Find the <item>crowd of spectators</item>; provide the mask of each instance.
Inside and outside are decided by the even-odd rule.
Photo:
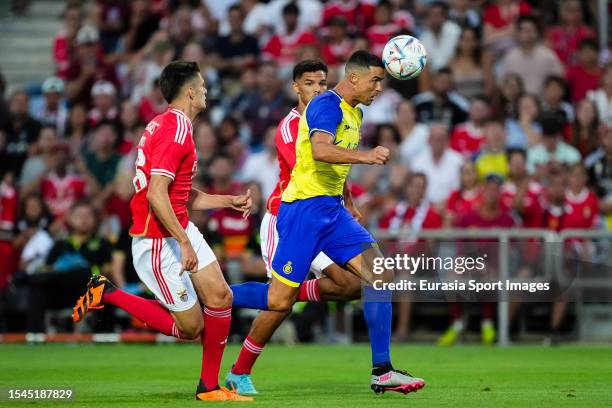
[[[27,320],[29,331],[44,331],[40,310],[58,305],[38,293],[66,281],[67,271],[81,277],[57,292],[65,298],[77,295],[83,279],[90,273],[108,272],[117,284],[138,291],[138,281],[131,264],[129,229],[135,148],[148,121],[168,108],[157,81],[162,68],[176,58],[199,63],[208,89],[208,107],[193,125],[200,165],[195,182],[208,192],[237,194],[251,188],[257,205],[248,220],[227,209],[191,215],[217,253],[230,280],[264,276],[264,266],[259,258],[258,227],[278,175],[274,138],[276,126],[296,103],[289,76],[295,62],[308,58],[321,58],[328,64],[330,88],[341,78],[345,60],[358,48],[380,53],[387,40],[398,33],[419,36],[428,51],[427,70],[415,81],[386,80],[381,96],[365,109],[361,144],[391,148],[392,156],[386,167],[355,167],[349,179],[366,226],[390,230],[454,227],[601,228],[612,226],[612,67],[609,44],[599,44],[596,35],[597,20],[593,1],[501,0],[326,0],[132,0],[66,0],[62,23],[49,52],[57,67],[41,85],[37,94],[0,82],[0,226],[5,240],[0,241],[0,291],[6,312],[9,283],[17,281],[28,287],[38,303]],[[582,185],[571,181],[586,176]]]

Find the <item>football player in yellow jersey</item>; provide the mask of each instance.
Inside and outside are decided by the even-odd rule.
[[[299,286],[309,272],[311,262],[321,250],[337,264],[351,271],[365,281],[363,305],[372,351],[371,387],[375,392],[394,391],[408,393],[422,388],[426,382],[392,367],[390,355],[390,343],[392,312],[390,291],[373,289],[374,280],[393,281],[394,270],[386,270],[380,274],[374,274],[374,260],[383,256],[375,241],[368,231],[353,218],[343,204],[343,189],[352,164],[383,165],[389,158],[389,149],[379,146],[367,151],[358,151],[362,113],[359,104],[370,105],[381,92],[384,75],[384,66],[380,58],[366,51],[357,51],[349,58],[345,70],[345,78],[334,88],[312,99],[300,121],[296,150],[296,161],[289,184],[283,194],[277,221],[279,242],[272,264],[272,279],[270,284],[251,282],[231,286],[234,297],[234,306],[266,310],[285,311],[291,308],[297,297]]]

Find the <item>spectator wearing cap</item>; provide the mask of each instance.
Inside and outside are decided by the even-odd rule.
[[[3,151],[3,159],[0,165],[0,169],[5,169],[12,172],[17,178],[21,171],[23,164],[27,157],[31,145],[35,143],[40,132],[41,124],[29,114],[29,96],[24,90],[18,90],[12,93],[9,104],[9,119],[2,130],[4,131],[6,139],[3,148],[0,145],[0,151]]]
[[[423,123],[438,122],[444,123],[447,127],[451,128],[461,123],[465,122],[468,118],[469,102],[462,96],[452,89],[454,88],[452,72],[447,68],[443,68],[434,74],[432,85],[432,90],[418,94],[412,100],[417,113],[418,121]]]
[[[562,119],[555,114],[551,113],[546,113],[541,116],[540,121],[542,132],[542,142],[530,148],[527,155],[527,167],[530,174],[536,174],[536,179],[541,179],[547,174],[551,167],[557,167],[560,165],[573,165],[581,160],[580,153],[573,147],[562,141],[562,132],[563,128]]]
[[[102,80],[96,82],[91,89],[91,95],[93,102],[93,106],[88,115],[89,124],[91,128],[95,128],[100,122],[115,122],[118,118],[118,110],[116,104],[116,90],[114,85],[108,81]]]
[[[421,172],[425,174],[428,180],[427,199],[437,205],[441,205],[446,201],[451,192],[459,188],[460,184],[460,170],[463,163],[462,155],[449,148],[449,131],[447,125],[440,123],[434,123],[430,125],[429,143],[429,147],[417,156],[411,164],[409,169],[413,172]]]
[[[76,53],[67,71],[66,78],[66,91],[68,99],[72,103],[82,103],[89,107],[91,104],[91,89],[94,83],[101,80],[108,81],[116,85],[118,82],[114,67],[104,62],[102,49],[99,44],[99,34],[97,29],[90,25],[85,25],[79,31],[77,38],[77,44]]]
[[[553,75],[564,76],[564,69],[562,64],[554,52],[540,41],[540,27],[538,22],[535,18],[528,16],[520,17],[517,23],[517,31],[516,38],[518,45],[507,52],[499,63],[500,67],[500,76],[510,72],[518,74],[522,79],[526,88],[532,92],[538,93],[542,91],[545,79],[548,75]]]
[[[42,87],[43,99],[43,104],[40,109],[32,115],[44,126],[53,126],[56,130],[58,136],[63,138],[65,135],[65,128],[68,117],[68,111],[63,102],[64,82],[58,77],[49,77],[44,81]]]
[[[435,72],[448,65],[455,53],[461,32],[460,27],[448,18],[448,6],[447,2],[437,1],[429,5],[427,9],[425,23],[425,29],[420,37],[421,41],[427,50],[427,65],[431,70]]]
[[[256,38],[244,32],[243,27],[245,14],[243,8],[238,4],[234,4],[228,10],[228,18],[230,30],[229,34],[217,37],[214,44],[214,56],[216,57],[214,65],[221,71],[221,74],[229,74],[237,77],[245,65],[254,63],[260,54],[258,43]]]
[[[318,39],[310,32],[300,28],[298,23],[301,12],[299,7],[293,3],[289,3],[282,8],[282,19],[284,26],[282,30],[271,37],[262,50],[264,58],[273,59],[281,67],[285,68],[295,63],[295,58],[298,48],[307,45],[316,44]]]

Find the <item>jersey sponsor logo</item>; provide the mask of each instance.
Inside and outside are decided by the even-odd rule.
[[[283,272],[286,274],[290,274],[292,271],[292,261],[288,261],[283,267]]]

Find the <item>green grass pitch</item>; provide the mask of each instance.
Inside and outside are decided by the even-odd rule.
[[[260,393],[251,407],[455,407],[557,407],[574,406],[597,407],[612,406],[612,347],[564,346],[553,348],[518,346],[503,348],[487,348],[471,346],[444,349],[427,346],[393,346],[392,353],[396,365],[426,379],[428,385],[418,392],[406,396],[394,393],[375,395],[369,388],[369,349],[366,345],[348,346],[326,346],[322,345],[286,347],[272,345],[266,348],[254,371],[254,381]],[[0,388],[55,387],[71,386],[75,391],[76,399],[71,402],[0,402],[0,406],[104,407],[195,407],[205,403],[192,400],[201,362],[199,345],[71,345],[51,344],[47,345],[0,345]],[[227,348],[222,369],[222,377],[240,350],[235,345]],[[212,403],[217,407],[233,404]]]

